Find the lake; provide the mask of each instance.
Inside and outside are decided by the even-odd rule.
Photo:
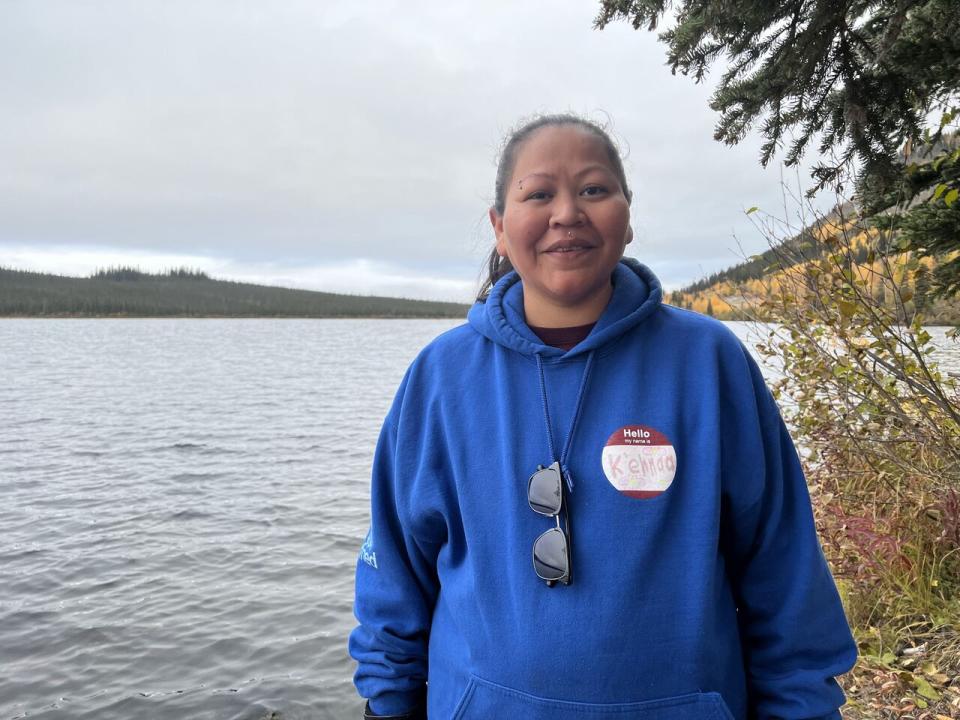
[[[355,560],[367,527],[369,467],[379,428],[406,366],[425,343],[459,321],[441,320],[0,320],[0,597],[0,718],[236,720],[358,718],[363,714],[351,681],[354,665],[346,652],[346,637],[355,624],[351,611]],[[933,328],[944,368],[960,372],[960,347]],[[739,336],[746,337],[748,325],[729,323]]]

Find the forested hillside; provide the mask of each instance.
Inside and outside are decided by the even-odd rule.
[[[884,233],[876,228],[862,229],[863,222],[850,204],[786,242],[788,247],[776,247],[665,296],[668,303],[727,320],[755,319],[768,320],[762,302],[778,292],[787,273],[803,273],[809,264],[819,262],[839,242],[852,245],[851,264],[860,274],[878,278],[872,291],[879,302],[900,311],[905,322],[911,321],[915,312],[921,313],[925,324],[960,325],[960,303],[954,297],[933,297],[932,279],[942,265],[955,260],[958,252],[923,256],[911,251],[902,251],[892,242],[884,249]],[[893,297],[891,284],[878,281],[891,269],[900,297]],[[785,255],[801,262],[784,269],[782,260]]]
[[[0,268],[0,316],[13,317],[375,317],[394,318],[437,317],[466,317],[467,305],[382,297],[358,296],[282,288],[212,279],[202,272],[183,269],[170,271],[164,274],[148,274],[132,268],[117,268],[101,271],[88,278],[69,277]]]

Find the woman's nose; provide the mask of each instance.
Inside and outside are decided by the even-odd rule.
[[[579,197],[575,194],[563,192],[555,195],[553,211],[551,219],[551,224],[557,226],[576,225],[581,224],[584,220],[584,214],[579,203]]]

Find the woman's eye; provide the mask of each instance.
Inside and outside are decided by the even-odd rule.
[[[540,200],[549,198],[549,193],[542,191],[533,191],[527,195],[527,199],[532,200]]]
[[[588,196],[597,196],[602,195],[608,193],[608,189],[603,186],[596,185],[592,185],[585,188],[582,192],[583,195]]]

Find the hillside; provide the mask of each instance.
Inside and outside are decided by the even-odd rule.
[[[0,317],[289,317],[334,318],[362,317],[411,318],[465,317],[468,306],[461,304],[307,291],[212,279],[202,272],[186,270],[174,270],[164,274],[147,274],[131,268],[119,268],[101,271],[87,279],[0,268]]]
[[[852,270],[863,276],[880,275],[880,263],[888,263],[898,284],[909,298],[904,305],[906,314],[912,315],[915,309],[921,311],[925,325],[960,325],[960,302],[955,298],[932,298],[930,294],[930,278],[940,263],[953,260],[956,253],[946,257],[917,257],[914,253],[881,248],[883,235],[874,228],[862,229],[870,223],[859,218],[851,205],[846,205],[842,209],[805,230],[782,246],[774,247],[741,263],[666,295],[666,302],[725,320],[767,319],[763,301],[777,292],[783,282],[785,273],[805,272],[811,265],[821,261],[838,246],[849,247]],[[878,283],[875,292],[876,298],[893,308],[892,290]]]
[[[879,193],[867,186],[858,190],[858,207],[848,201],[783,242],[772,241],[769,250],[667,295],[667,302],[726,320],[767,319],[766,301],[785,288],[797,287],[797,278],[816,278],[820,263],[841,261],[849,274],[864,279],[874,299],[904,322],[918,314],[924,324],[960,325],[960,297],[932,297],[934,279],[944,288],[952,287],[945,277],[956,277],[960,263],[960,251],[956,251],[957,214],[956,191],[949,188],[956,184],[960,152],[960,133],[944,133],[915,148],[909,144],[903,148],[904,181],[895,191]],[[757,223],[763,233],[781,225],[782,219],[769,217]]]

